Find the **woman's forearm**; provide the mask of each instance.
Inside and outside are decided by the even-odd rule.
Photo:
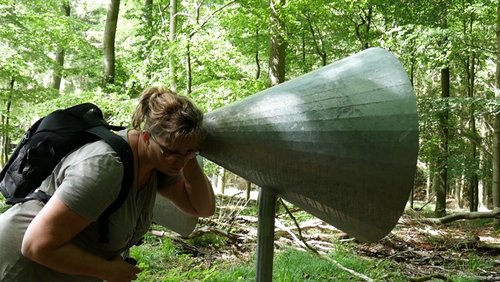
[[[79,275],[106,280],[110,282],[117,281],[131,281],[140,270],[134,266],[124,262],[122,258],[118,256],[112,260],[107,260],[88,252],[72,243],[72,239],[88,225],[90,221],[80,216],[67,207],[57,196],[53,196],[45,206],[32,221],[25,232],[22,242],[21,251],[24,256],[31,260],[56,271],[70,275]]]
[[[33,244],[27,244],[23,243],[22,254],[29,259],[56,271],[59,272],[71,275],[79,275],[92,277],[105,280],[110,268],[110,262],[104,259],[87,252],[78,247],[73,244],[67,244],[56,249],[52,250],[48,250],[40,246]]]
[[[160,180],[159,183],[158,192],[163,196],[170,200],[174,205],[187,214],[197,217],[208,217],[213,215],[215,211],[215,198],[212,186],[195,159],[191,159],[184,167],[176,182],[172,183],[166,183]]]
[[[215,198],[213,190],[211,185],[208,179],[199,166],[196,161],[196,159],[192,159],[186,165],[183,169],[184,178],[186,179],[186,183],[185,187],[186,193],[193,207],[199,214],[199,216],[207,217],[213,215],[215,211]]]

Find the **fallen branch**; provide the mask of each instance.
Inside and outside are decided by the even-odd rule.
[[[299,247],[304,248],[304,249],[307,248],[306,243],[305,245],[304,241],[299,240],[296,235],[287,228],[279,219],[275,218],[275,227],[287,233]]]
[[[422,282],[431,280],[436,279],[440,279],[444,281],[452,281],[451,279],[443,275],[439,274],[435,274],[433,275],[424,276],[422,277],[410,278],[410,281],[415,282]]]
[[[280,203],[282,204],[288,214],[292,219],[294,221],[295,225],[297,228],[300,239],[305,247],[321,258],[326,260],[333,264],[340,269],[349,273],[352,275],[357,277],[366,281],[372,282],[374,280],[369,277],[363,274],[357,272],[344,266],[335,260],[327,256],[323,255],[317,250],[309,245],[306,241],[302,235],[301,229],[297,220],[296,219],[285,204],[281,198],[279,198]],[[296,239],[295,235],[294,237],[293,235],[294,240]]]
[[[494,210],[489,212],[467,212],[457,213],[449,215],[439,218],[425,218],[420,221],[427,224],[444,224],[452,222],[458,220],[465,219],[470,220],[475,219],[496,218],[500,218],[500,208],[498,208]]]

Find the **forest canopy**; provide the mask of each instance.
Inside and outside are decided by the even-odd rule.
[[[392,1],[374,0],[274,0],[266,1],[244,0],[183,1],[171,0],[22,0],[0,0],[0,66],[1,164],[5,161],[26,128],[39,117],[53,110],[89,100],[102,107],[110,122],[128,126],[136,97],[147,86],[160,83],[190,97],[207,112],[256,93],[273,85],[299,76],[370,47],[381,47],[391,51],[403,64],[414,87],[419,114],[420,146],[414,197],[425,200],[436,199],[436,214],[445,215],[447,198],[454,198],[460,207],[467,207],[472,211],[500,206],[500,98],[500,38],[499,5],[496,1],[456,0],[396,0]]]

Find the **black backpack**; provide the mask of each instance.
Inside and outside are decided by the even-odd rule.
[[[37,121],[27,131],[4,167],[0,173],[0,191],[6,199],[8,205],[35,199],[47,202],[50,196],[37,189],[41,184],[51,173],[60,160],[70,152],[88,143],[102,139],[106,141],[118,154],[124,167],[124,173],[122,181],[122,187],[118,197],[100,216],[98,220],[100,238],[98,242],[109,243],[108,234],[109,230],[108,223],[109,215],[120,207],[127,195],[132,184],[133,174],[133,156],[129,144],[121,137],[111,131],[124,129],[124,127],[110,125],[104,120],[102,112],[97,106],[91,103],[84,103],[65,109],[55,111]]]

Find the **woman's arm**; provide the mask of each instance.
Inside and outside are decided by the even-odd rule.
[[[33,220],[27,229],[22,242],[22,254],[26,257],[40,264],[59,272],[74,275],[88,276],[109,281],[130,281],[136,278],[140,269],[123,261],[122,257],[117,257],[110,261],[101,258],[85,251],[71,243],[72,239],[92,222],[72,211],[69,207],[67,207],[55,194],[40,212]]]
[[[167,198],[175,204],[175,205],[188,214],[201,217],[208,217],[214,214],[215,210],[215,196],[211,185],[208,179],[198,164],[196,158],[192,158],[182,170],[180,179],[174,183],[170,184],[162,185],[162,181],[159,179],[159,186],[158,190],[161,195]]]

